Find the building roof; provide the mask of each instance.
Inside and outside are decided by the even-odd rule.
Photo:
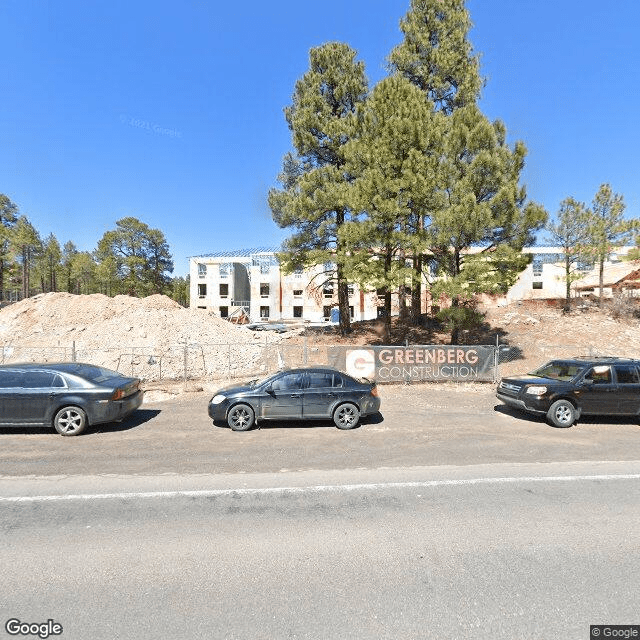
[[[248,258],[256,254],[273,254],[282,250],[278,247],[258,247],[256,248],[248,248],[232,250],[226,249],[196,256],[190,256],[191,258],[206,257]]]
[[[635,261],[617,263],[604,266],[603,277],[603,286],[608,287],[614,287],[622,285],[624,283],[631,287],[640,285],[640,264]],[[599,286],[599,270],[597,267],[575,283],[575,288],[579,290],[594,288]]]

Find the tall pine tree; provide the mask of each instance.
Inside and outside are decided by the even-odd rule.
[[[441,198],[432,198],[432,203],[440,203],[431,211],[425,211],[423,219],[431,234],[431,252],[436,258],[441,277],[434,289],[434,296],[443,295],[451,300],[451,308],[442,313],[450,325],[452,343],[458,342],[460,330],[473,315],[466,303],[479,293],[490,293],[506,290],[526,262],[520,255],[521,248],[546,221],[546,214],[540,206],[526,203],[526,191],[518,185],[526,153],[524,145],[518,142],[512,150],[507,144],[505,126],[499,122],[490,123],[476,107],[484,81],[480,76],[478,59],[468,39],[471,21],[463,0],[412,0],[409,12],[401,22],[404,39],[391,53],[389,59],[391,69],[417,86],[433,103],[435,109],[447,116],[446,140],[441,158]]]
[[[332,42],[310,50],[310,68],[296,84],[292,105],[284,111],[291,131],[294,152],[285,156],[282,174],[278,177],[283,188],[270,190],[269,201],[275,222],[282,228],[290,228],[294,234],[284,243],[281,261],[284,270],[327,264],[336,265],[326,275],[325,281],[333,278],[337,283],[341,334],[350,331],[350,322],[347,275],[345,271],[346,250],[339,231],[352,214],[346,201],[346,192],[353,177],[346,171],[345,146],[352,136],[355,124],[354,113],[367,94],[367,84],[363,63],[355,60],[356,53],[347,44]]]
[[[421,223],[425,211],[433,207],[431,200],[437,192],[438,163],[441,150],[444,116],[433,113],[433,106],[421,91],[400,75],[383,79],[374,89],[364,105],[359,109],[357,135],[347,144],[346,152],[348,172],[355,177],[350,190],[350,208],[363,213],[362,217],[343,226],[340,233],[348,252],[348,263],[350,276],[362,286],[384,291],[384,313],[386,339],[390,336],[391,294],[398,293],[401,316],[406,302],[406,289],[415,287],[410,259],[424,251],[424,229]]]

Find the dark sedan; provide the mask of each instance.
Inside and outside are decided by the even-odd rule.
[[[35,364],[31,363],[0,366],[0,426],[53,426],[58,433],[65,436],[79,435],[88,425],[112,422],[122,420],[141,405],[143,397],[139,379],[126,377],[117,372],[90,364],[78,363]]]
[[[255,380],[243,385],[224,388],[217,392],[210,401],[208,407],[209,416],[216,422],[226,422],[232,430],[245,431],[261,420],[332,420],[338,429],[351,429],[357,426],[361,417],[377,413],[380,407],[380,400],[375,382],[355,379],[339,371],[328,368],[303,368],[283,371],[262,380]]]
[[[527,375],[502,378],[497,390],[497,397],[507,405],[533,414],[544,415],[555,427],[570,427],[583,415],[626,416],[640,416],[640,361],[613,357],[594,357],[554,360]]]

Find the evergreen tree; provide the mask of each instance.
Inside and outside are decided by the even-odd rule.
[[[366,97],[367,87],[363,63],[355,61],[355,52],[348,45],[334,42],[310,50],[310,68],[296,84],[292,105],[285,110],[295,152],[285,156],[279,180],[283,189],[272,189],[269,194],[269,202],[275,222],[282,228],[292,228],[293,234],[284,244],[280,262],[285,272],[304,267],[326,264],[336,265],[325,276],[325,281],[334,278],[337,284],[341,334],[350,330],[350,322],[347,275],[345,271],[346,252],[339,230],[353,215],[346,203],[346,189],[352,178],[345,169],[344,147],[353,134],[355,109]]]
[[[473,53],[472,46],[468,39],[468,33],[472,25],[464,0],[411,0],[410,10],[400,23],[400,28],[404,35],[403,42],[393,49],[389,57],[390,68],[394,72],[400,73],[423,91],[438,110],[448,115],[458,108],[476,103],[484,82],[479,73],[479,56]]]
[[[459,330],[467,324],[474,314],[469,301],[479,293],[503,293],[511,286],[529,259],[520,252],[525,244],[533,242],[533,233],[546,223],[546,212],[538,205],[526,202],[526,190],[518,184],[526,153],[524,145],[518,141],[512,150],[507,144],[505,126],[498,121],[490,123],[473,104],[456,110],[448,119],[449,126],[442,161],[442,169],[445,174],[444,205],[432,213],[432,249],[442,277],[433,287],[435,296],[444,295],[451,300],[451,308],[442,311],[441,316],[450,324],[452,344],[459,340]]]
[[[571,305],[571,284],[583,276],[575,270],[577,263],[583,258],[582,252],[588,238],[587,231],[587,211],[585,205],[570,196],[561,202],[556,223],[548,223],[546,229],[550,234],[552,242],[562,248],[565,271],[566,295],[565,299],[564,312],[569,312]]]
[[[62,271],[64,278],[64,283],[65,291],[70,293],[74,292],[72,279],[73,267],[73,261],[78,252],[77,248],[73,242],[67,241],[64,245],[62,251],[62,256],[61,260],[62,266]]]
[[[18,219],[18,207],[5,195],[0,193],[0,300],[3,300],[5,285],[5,274],[9,268],[11,239],[11,233]]]
[[[162,232],[149,226],[133,217],[126,217],[116,221],[117,229],[106,232],[99,242],[95,253],[98,263],[103,266],[99,276],[104,281],[105,276],[111,278],[115,269],[122,291],[133,296],[144,296],[153,293],[162,293],[170,280],[168,273],[173,272],[173,264],[168,245]]]
[[[39,235],[37,231],[25,216],[20,216],[17,221],[11,235],[11,247],[21,266],[22,296],[25,298],[31,296],[31,272],[34,261],[42,249],[42,243]]]
[[[53,292],[58,291],[58,276],[62,269],[62,250],[54,234],[51,233],[42,244],[42,250],[36,262],[37,274],[40,280],[40,287],[43,292]]]
[[[384,290],[386,340],[390,336],[391,294],[398,292],[402,316],[405,303],[407,282],[414,286],[412,265],[407,266],[407,260],[424,252],[426,238],[423,223],[423,212],[429,209],[437,189],[438,161],[441,150],[444,117],[434,113],[424,94],[407,80],[397,75],[382,79],[359,110],[356,137],[346,145],[347,171],[355,177],[350,189],[350,209],[365,212],[359,218],[345,224],[339,232],[346,251],[348,270],[354,280],[364,287]]]
[[[78,251],[73,257],[71,265],[71,280],[73,284],[73,293],[80,294],[90,294],[96,292],[95,280],[96,278],[96,263],[91,253],[86,251]]]
[[[601,185],[592,203],[592,208],[588,211],[587,220],[587,244],[590,249],[590,254],[599,269],[599,306],[602,306],[604,281],[604,263],[611,252],[615,247],[624,245],[631,237],[635,226],[633,221],[625,220],[623,216],[625,208],[624,197],[613,192],[610,185],[605,183]]]
[[[479,62],[468,39],[471,22],[463,0],[412,0],[409,11],[400,24],[405,40],[390,53],[390,69],[406,78],[427,95],[436,110],[447,116],[446,136],[439,174],[442,178],[439,198],[434,196],[431,201],[436,207],[423,213],[423,222],[427,220],[431,241],[430,253],[434,255],[441,278],[433,288],[433,296],[444,296],[451,300],[451,309],[443,310],[441,316],[450,326],[452,343],[459,339],[459,330],[475,318],[472,302],[475,294],[503,291],[514,281],[518,271],[525,267],[527,259],[520,255],[521,248],[546,221],[546,213],[538,205],[526,204],[525,189],[517,185],[526,153],[523,143],[517,143],[512,150],[507,144],[505,126],[499,122],[490,123],[477,108],[477,103],[483,83],[479,73]]]

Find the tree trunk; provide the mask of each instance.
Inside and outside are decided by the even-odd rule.
[[[565,259],[565,266],[566,294],[565,303],[563,311],[565,314],[570,312],[571,307],[570,290],[571,283],[570,276],[570,269],[571,265],[568,255]]]
[[[338,209],[336,212],[336,231],[337,241],[336,250],[337,254],[336,259],[336,271],[338,294],[339,320],[339,328],[341,336],[345,336],[351,332],[348,290],[348,284],[344,274],[343,266],[340,262],[342,253],[342,244],[339,235],[340,226],[344,224],[345,218],[344,210]]]
[[[341,336],[345,336],[351,331],[350,322],[350,315],[348,291],[348,284],[343,274],[343,270],[342,266],[338,264],[337,267],[338,289],[339,322],[339,328]]]
[[[601,309],[603,302],[603,296],[604,274],[604,258],[601,258],[599,264],[599,300],[598,304]]]
[[[459,341],[460,330],[457,322],[454,317],[452,324],[450,342],[451,345],[457,345]],[[452,300],[452,305],[451,303],[452,308],[459,308],[459,300],[456,295]]]
[[[384,307],[385,311],[384,324],[384,340],[387,345],[391,341],[391,301],[392,293],[388,283],[391,270],[392,256],[391,251],[388,247],[385,257],[384,271],[386,286],[385,285]]]
[[[418,255],[413,257],[413,265],[414,275],[411,296],[411,322],[414,326],[419,324],[422,311],[422,255]]]

